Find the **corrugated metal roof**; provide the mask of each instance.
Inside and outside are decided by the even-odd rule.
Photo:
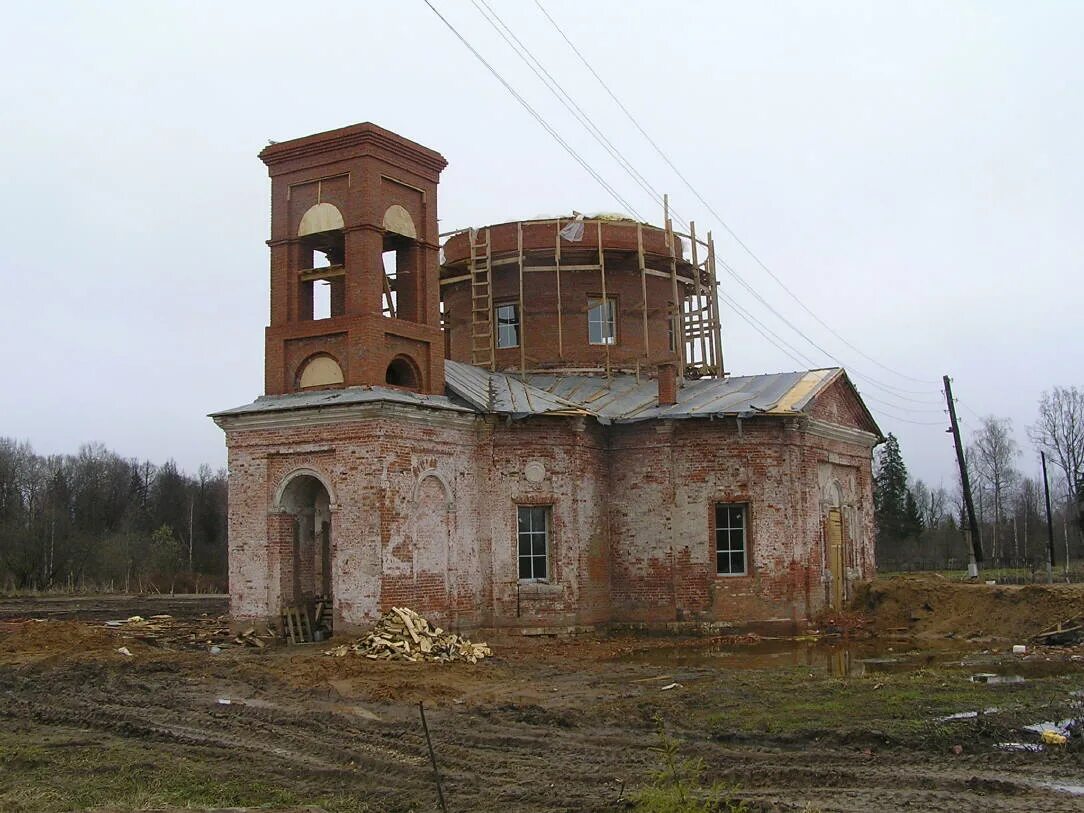
[[[525,383],[518,376],[496,372],[492,372],[476,366],[454,361],[445,361],[445,379],[447,388],[480,411],[517,417],[546,414],[562,414],[591,415],[590,411],[575,403]]]
[[[528,375],[528,382],[534,386],[588,409],[604,422],[627,422],[664,418],[687,418],[717,415],[768,414],[799,415],[811,396],[839,372],[837,367],[822,370],[687,381],[677,390],[677,404],[659,407],[656,380],[643,378],[638,381],[631,375],[616,375],[611,377],[582,375]],[[794,392],[799,398],[789,397]]]
[[[730,415],[800,415],[817,394],[843,373],[841,368],[689,381],[677,389],[677,403],[660,407],[656,380],[629,375],[529,374],[524,382],[519,375],[489,371],[463,362],[445,361],[446,396],[425,395],[390,387],[350,387],[261,397],[250,404],[215,413],[211,417],[232,416],[377,402],[389,402],[464,412],[478,412],[518,418],[541,415],[591,415],[603,423],[635,422],[661,418],[678,419]]]
[[[214,413],[210,417],[241,415],[377,402],[399,403],[465,412],[474,411],[471,407],[460,403],[447,396],[426,395],[389,387],[352,386],[341,389],[328,389],[259,397],[253,403]]]

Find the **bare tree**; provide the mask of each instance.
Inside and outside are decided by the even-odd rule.
[[[1062,470],[1065,484],[1070,495],[1075,494],[1084,476],[1084,389],[1073,387],[1055,387],[1051,390],[1043,392],[1039,404],[1039,418],[1037,423],[1029,429],[1029,436],[1033,443],[1048,454],[1051,461]]]
[[[988,416],[983,418],[979,429],[973,434],[970,457],[981,482],[987,487],[992,497],[994,514],[992,549],[996,558],[999,551],[1000,526],[1004,515],[1005,502],[1018,476],[1014,463],[1020,449],[1012,436],[1012,424],[1010,419]]]
[[[949,497],[943,486],[932,488],[926,485],[924,481],[919,479],[914,482],[912,491],[920,513],[924,527],[931,530],[940,527],[946,517]]]

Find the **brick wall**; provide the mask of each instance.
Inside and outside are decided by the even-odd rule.
[[[366,624],[392,605],[409,604],[446,625],[568,626],[623,621],[707,620],[738,623],[803,618],[826,604],[824,517],[832,505],[843,510],[849,539],[848,578],[872,574],[871,484],[869,444],[837,437],[799,419],[689,420],[603,426],[584,418],[540,417],[515,422],[411,407],[371,405],[349,420],[228,431],[230,475],[230,585],[233,615],[243,618],[273,616],[292,591],[293,517],[283,512],[278,496],[292,476],[315,476],[329,489],[335,610],[339,623]],[[518,577],[516,505],[551,506],[550,577],[547,583],[521,582]],[[716,576],[713,528],[715,502],[740,503],[748,507],[747,575]]]

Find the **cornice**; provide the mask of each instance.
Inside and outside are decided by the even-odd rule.
[[[847,427],[821,420],[811,418],[806,421],[805,430],[808,434],[826,439],[850,443],[871,449],[880,442],[880,438],[875,434],[855,428]]]
[[[465,408],[451,407],[421,406],[387,402],[368,402],[366,403],[302,408],[291,410],[277,410],[262,412],[211,416],[215,423],[227,433],[239,431],[260,430],[296,429],[389,417],[397,419],[423,421],[427,424],[442,423],[449,426],[473,421],[478,414]]]
[[[360,150],[362,154],[377,150],[405,159],[438,175],[447,165],[446,159],[437,152],[401,137],[370,123],[364,123],[271,145],[260,151],[259,157],[268,167],[343,150]]]

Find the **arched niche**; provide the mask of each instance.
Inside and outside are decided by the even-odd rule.
[[[343,371],[337,361],[331,356],[322,354],[310,358],[302,366],[298,382],[299,389],[304,389],[336,386],[344,383]]]
[[[442,501],[446,510],[451,511],[455,509],[451,488],[446,479],[435,469],[428,469],[420,474],[415,484],[412,496],[416,504],[423,499],[424,487],[435,487],[440,490]]]
[[[324,232],[340,230],[344,229],[344,220],[338,208],[327,202],[316,204],[306,211],[301,220],[298,230],[297,237],[303,237]]]
[[[402,205],[394,204],[385,211],[383,218],[383,227],[385,231],[412,239],[417,239],[417,230],[409,213]]]
[[[412,359],[405,355],[397,355],[389,364],[386,371],[386,378],[385,383],[392,386],[415,390],[420,389],[421,385],[421,377],[419,369]]]

